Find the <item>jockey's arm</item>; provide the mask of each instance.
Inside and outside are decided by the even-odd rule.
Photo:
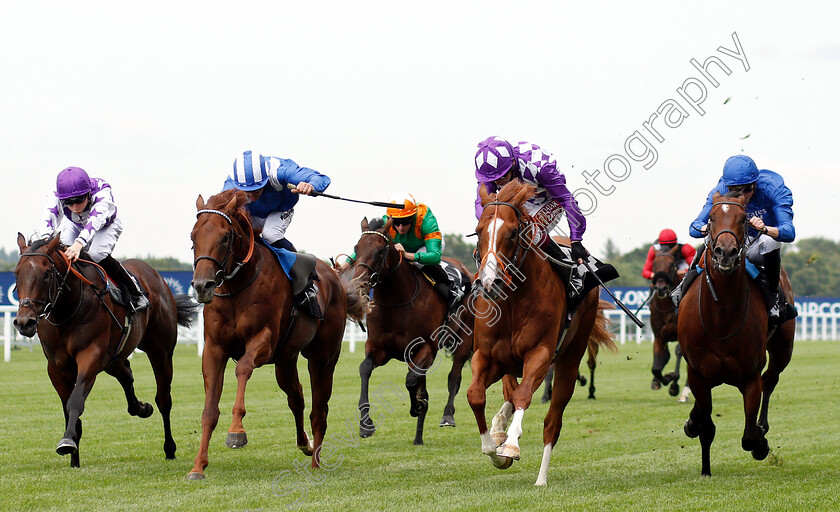
[[[655,250],[652,245],[649,249],[645,263],[642,272],[642,277],[649,280],[653,278],[653,262],[655,255]]]
[[[269,177],[272,184],[276,189],[280,190],[284,188],[284,184],[288,183],[296,186],[296,189],[291,192],[309,194],[313,191],[324,192],[331,183],[330,178],[312,169],[300,166],[292,160],[288,159],[279,159],[282,163],[275,173],[271,173]],[[310,185],[301,187],[302,184]]]
[[[557,170],[555,164],[552,162],[542,166],[535,177],[536,181],[546,189],[551,197],[561,205],[566,213],[567,219],[569,224],[570,236],[571,241],[581,241],[586,228],[586,221],[573,195],[566,186],[566,180],[564,175]]]
[[[53,191],[48,193],[46,200],[46,205],[39,224],[38,231],[38,235],[45,238],[51,236],[55,231],[57,229],[63,215],[61,202]]]

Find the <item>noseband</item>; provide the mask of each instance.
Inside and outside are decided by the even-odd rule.
[[[747,227],[748,221],[745,217],[743,235],[741,238],[733,231],[728,229],[722,230],[715,235],[711,240],[706,240],[707,251],[711,251],[713,264],[716,271],[719,267],[719,263],[714,253],[719,237],[724,234],[730,234],[735,238],[738,248],[738,252],[735,261],[735,267],[737,268],[743,258],[746,249]],[[713,203],[713,208],[717,206],[730,205],[737,206],[746,212],[745,206],[739,202],[727,201],[721,201]]]
[[[392,241],[389,237],[378,231],[363,231],[361,236],[368,235],[374,235],[382,238],[385,242],[385,252],[375,270],[372,266],[357,260],[357,264],[370,270],[369,285],[373,288],[382,283],[382,280],[396,270],[402,262],[403,258],[402,253],[399,254],[399,261],[395,267],[389,270],[386,266],[388,255],[390,251]],[[382,272],[387,270],[387,273]]]
[[[255,240],[252,227],[247,217],[243,217],[248,227],[249,239],[249,250],[244,260],[240,262],[236,262],[233,252],[233,240],[235,235],[240,241],[242,237],[235,231],[232,220],[227,214],[219,210],[211,209],[204,209],[197,212],[197,217],[205,213],[210,213],[218,215],[222,217],[228,222],[229,226],[227,246],[225,256],[221,262],[211,256],[203,255],[196,258],[193,265],[194,269],[199,261],[206,259],[214,263],[219,268],[214,276],[214,281],[217,287],[221,287],[224,282],[234,277],[244,265],[248,263],[253,253]],[[225,274],[228,262],[230,258],[234,258],[234,267],[232,272]]]

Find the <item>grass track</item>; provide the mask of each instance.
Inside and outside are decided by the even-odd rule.
[[[233,363],[228,365],[221,419],[212,441],[206,481],[186,482],[198,446],[203,395],[200,363],[193,346],[179,346],[175,360],[173,434],[178,445],[177,460],[164,461],[161,420],[157,412],[148,420],[129,417],[119,384],[102,373],[85,407],[80,469],[70,469],[69,458],[57,456],[54,449],[64,430],[59,400],[48,381],[43,354],[16,349],[11,363],[0,364],[0,510],[224,510],[490,510],[501,506],[523,510],[677,510],[681,511],[780,510],[840,510],[840,343],[803,341],[796,344],[792,363],[784,373],[771,403],[769,439],[772,451],[768,459],[760,463],[739,448],[744,416],[740,394],[732,387],[717,388],[713,393],[717,435],[712,448],[712,478],[700,478],[700,442],[686,438],[681,428],[692,404],[679,404],[664,390],[650,391],[651,344],[625,345],[618,354],[602,353],[596,378],[598,400],[587,400],[585,390],[579,387],[566,412],[564,426],[552,460],[548,488],[534,488],[542,450],[542,421],[548,406],[534,402],[525,416],[522,460],[506,471],[495,470],[481,453],[474,419],[465,399],[469,368],[456,404],[458,428],[437,428],[443,406],[448,362],[430,377],[431,410],[427,417],[424,447],[413,446],[414,419],[408,416],[408,404],[385,392],[394,410],[380,407],[379,431],[370,439],[346,441],[356,431],[359,353],[343,353],[337,372],[326,437],[336,446],[331,459],[336,469],[312,473],[313,482],[299,468],[307,461],[295,447],[292,420],[284,396],[274,381],[273,368],[257,369],[248,388],[246,424],[250,445],[237,451],[223,446],[234,395]],[[139,399],[152,402],[154,397],[153,375],[144,355],[138,354],[132,361]],[[388,382],[403,390],[405,365],[393,362],[373,373],[372,390]],[[498,383],[488,393],[488,418],[502,403]],[[308,400],[308,375],[302,360],[300,370]]]

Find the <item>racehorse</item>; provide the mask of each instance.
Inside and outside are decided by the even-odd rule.
[[[360,437],[367,438],[375,432],[375,424],[370,416],[369,383],[373,369],[382,366],[392,359],[406,362],[408,366],[405,385],[410,399],[410,415],[417,418],[414,445],[423,445],[423,426],[428,407],[428,393],[426,387],[426,375],[436,367],[432,366],[439,348],[452,357],[452,368],[448,377],[449,397],[439,426],[454,426],[454,401],[460,387],[462,368],[471,355],[473,342],[473,315],[462,306],[447,319],[447,300],[440,295],[422,272],[403,258],[388,234],[391,227],[391,220],[374,219],[369,222],[366,218],[361,221],[362,234],[355,247],[356,258],[344,274],[353,278],[347,285],[348,315],[357,322],[366,316],[368,333],[365,349],[365,360],[360,364],[361,390],[359,402],[360,418]],[[470,275],[466,265],[452,258],[443,258],[466,276]]]
[[[769,400],[782,372],[789,363],[793,349],[795,321],[789,320],[768,333],[768,317],[765,303],[756,282],[749,278],[745,260],[748,224],[744,197],[733,193],[722,196],[715,193],[709,217],[709,234],[702,260],[703,272],[687,291],[680,305],[678,319],[679,342],[688,365],[688,382],[696,402],[683,428],[690,439],[699,436],[702,455],[701,475],[710,476],[710,447],[715,437],[715,426],[712,420],[712,388],[721,384],[736,386],[744,397],[745,427],[741,445],[757,460],[764,460],[770,451],[765,435],[769,428],[767,417]],[[793,301],[792,289],[786,274],[782,271],[780,285],[789,303]],[[769,352],[769,363],[762,376],[766,360]]]
[[[137,347],[147,354],[154,373],[157,387],[155,401],[163,419],[164,435],[164,452],[167,459],[174,459],[176,450],[170,427],[172,364],[172,357],[177,338],[177,324],[189,326],[195,318],[197,306],[186,294],[173,295],[169,287],[159,274],[144,262],[137,260],[126,260],[123,266],[134,275],[148,295],[150,307],[126,319],[126,308],[110,296],[104,272],[83,253],[82,259],[71,265],[62,248],[59,236],[37,241],[28,246],[23,235],[18,233],[20,257],[14,272],[20,303],[14,325],[21,334],[28,337],[38,334],[47,362],[48,375],[62,402],[66,430],[56,449],[59,455],[70,455],[70,467],[80,467],[79,445],[82,434],[82,416],[86,400],[99,373],[103,371],[116,378],[124,390],[130,415],[145,418],[153,413],[153,405],[137,400],[133,385],[134,379],[128,359]]]
[[[654,257],[652,265],[653,276],[651,290],[650,307],[650,324],[654,336],[653,349],[653,357],[651,390],[659,390],[663,384],[669,385],[669,394],[676,397],[679,393],[680,366],[682,354],[678,344],[675,349],[676,362],[674,371],[664,375],[662,371],[670,359],[669,342],[677,341],[677,321],[676,308],[671,299],[670,294],[674,287],[679,285],[679,278],[677,272],[677,259],[680,253],[680,246],[678,245],[667,251],[657,251]]]
[[[205,394],[200,447],[193,467],[187,477],[191,480],[203,479],[208,460],[209,441],[220,415],[218,405],[222,391],[225,366],[229,358],[236,360],[237,391],[226,443],[231,448],[243,447],[248,441],[242,420],[246,413],[244,400],[246,385],[254,369],[268,363],[274,363],[277,383],[286,394],[288,405],[294,414],[297,447],[306,455],[312,456],[311,467],[319,467],[319,452],[327,427],[328,402],[332,392],[333,374],[339,356],[345,323],[346,303],[342,286],[330,267],[318,259],[315,268],[319,278],[318,299],[324,318],[319,320],[304,312],[292,311],[292,284],[268,246],[255,242],[255,234],[244,206],[247,202],[246,193],[231,189],[210,197],[206,204],[200,194],[196,202],[197,220],[191,234],[195,258],[193,283],[199,302],[204,303],[205,345],[202,360]],[[299,354],[307,358],[312,390],[311,437],[305,432],[303,423],[304,399],[296,368]]]
[[[484,454],[489,455],[495,467],[506,468],[520,458],[519,438],[522,432],[522,420],[534,392],[542,381],[553,359],[555,366],[554,387],[551,404],[545,419],[543,435],[544,451],[536,486],[546,485],[550,456],[561,429],[563,412],[572,395],[580,363],[591,336],[601,345],[615,348],[608,331],[605,316],[597,322],[600,301],[598,287],[589,291],[568,323],[565,285],[549,263],[523,235],[536,229],[522,204],[536,193],[533,186],[511,181],[495,196],[480,188],[480,196],[484,210],[477,227],[481,260],[478,279],[482,292],[470,296],[471,306],[476,318],[474,352],[472,360],[472,381],[468,389],[468,400],[476,418]],[[493,428],[488,431],[485,415],[486,390],[492,383],[504,378],[506,402],[493,421]],[[517,387],[511,390],[514,377],[523,378]],[[510,418],[510,424],[505,435],[504,428]]]

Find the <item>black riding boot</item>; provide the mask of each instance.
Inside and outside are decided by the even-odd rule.
[[[295,247],[287,238],[282,238],[270,244],[273,247],[288,250],[292,252],[297,252]]]
[[[318,289],[315,282],[318,278],[314,270],[310,275],[309,280],[304,290],[294,297],[294,299],[299,308],[307,312],[318,320],[323,319],[323,314],[317,299]]]
[[[703,247],[701,250],[697,251],[688,271],[687,271],[680,284],[674,290],[671,294],[671,299],[677,309],[680,302],[694,280],[699,274],[697,267],[702,257],[705,250]]]
[[[143,293],[133,276],[127,272],[120,262],[115,259],[109,254],[98,263],[114,281],[115,280],[122,290],[128,294],[127,301],[132,309],[136,312],[144,310],[149,306],[149,302],[147,298]]]
[[[785,300],[779,296],[779,286],[781,266],[781,258],[780,249],[764,254],[764,273],[760,276],[764,277],[761,288],[767,306],[769,319],[771,328],[781,322],[781,313],[785,308]]]
[[[458,288],[457,284],[453,283],[450,277],[439,263],[434,265],[425,265],[422,270],[427,275],[436,282],[434,287],[443,297],[447,305],[447,309],[450,313],[460,301],[461,297],[460,289]]]

